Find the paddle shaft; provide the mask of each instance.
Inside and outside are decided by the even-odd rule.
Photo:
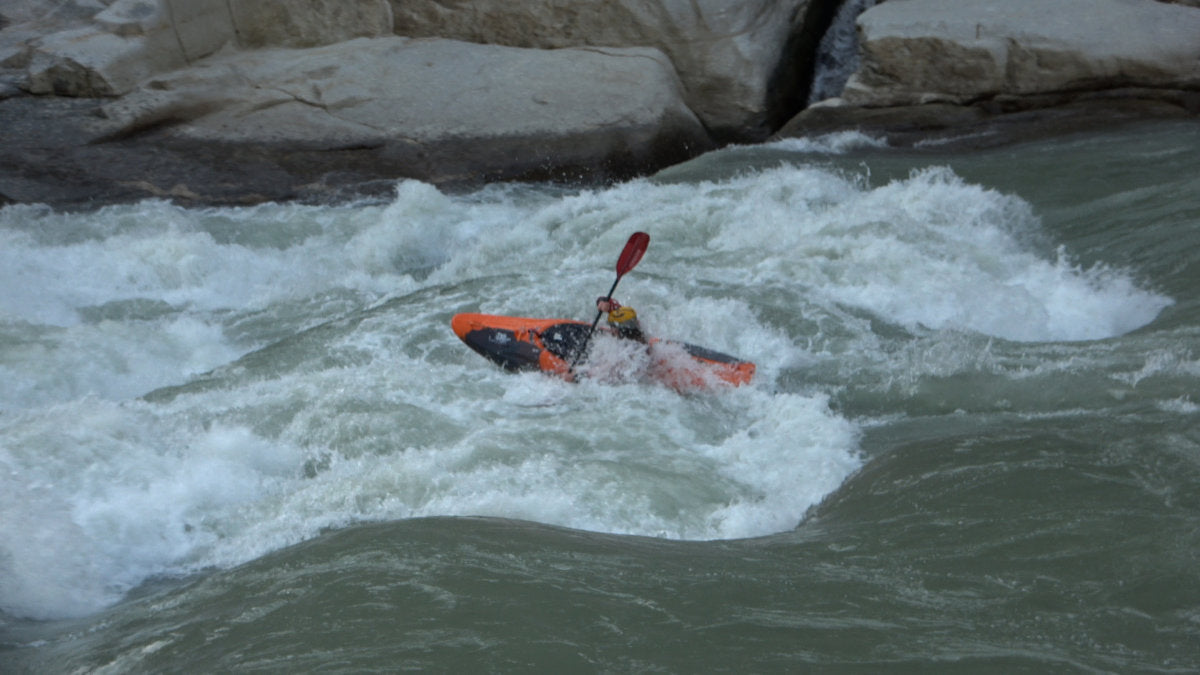
[[[610,302],[620,279],[640,261],[648,246],[650,236],[642,232],[635,232],[628,240],[617,263],[616,269],[617,275],[606,297]],[[602,309],[598,310],[595,318],[585,338],[580,346],[576,351],[568,370],[572,375],[576,365],[584,353],[603,313]]]
[[[575,353],[574,357],[568,371],[572,373],[579,360],[586,351],[587,346],[594,332],[603,313],[603,310],[598,310],[586,336],[579,348]],[[606,297],[610,301],[616,287],[622,277],[618,275]]]

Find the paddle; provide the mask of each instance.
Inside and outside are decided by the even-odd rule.
[[[619,282],[624,275],[635,267],[642,258],[649,244],[649,235],[643,232],[635,232],[628,240],[616,264],[616,277],[608,293],[605,297],[610,300]],[[580,347],[576,352],[568,370],[572,374],[576,364],[584,353],[603,313],[598,310],[596,316]]]

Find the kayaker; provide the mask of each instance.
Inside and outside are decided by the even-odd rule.
[[[596,306],[598,311],[607,313],[607,324],[619,337],[645,343],[646,340],[638,321],[636,311],[631,307],[623,306],[614,298],[601,296],[596,299]]]

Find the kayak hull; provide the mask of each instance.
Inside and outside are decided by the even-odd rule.
[[[570,362],[585,340],[591,324],[571,319],[545,319],[470,313],[456,314],[451,321],[452,330],[470,348],[509,371],[541,371],[572,380]],[[646,345],[652,356],[650,373],[653,378],[677,389],[709,388],[713,385],[740,385],[750,383],[755,371],[755,364],[722,353],[685,343],[651,338]]]

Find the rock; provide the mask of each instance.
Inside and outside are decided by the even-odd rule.
[[[935,152],[976,150],[996,147],[1037,139],[1105,129],[1152,120],[1193,119],[1200,115],[1200,92],[1169,91],[1133,88],[1124,88],[1091,92],[998,98],[967,105],[932,103],[914,106],[876,107],[850,106],[840,99],[831,99],[806,109],[787,123],[773,138],[807,137],[852,130],[886,142],[889,146],[919,148]]]
[[[377,37],[390,35],[392,31],[392,10],[387,0],[235,0],[229,4],[238,36],[238,44],[245,48],[280,47],[310,47],[326,45],[360,37]]]
[[[397,34],[413,37],[441,37],[485,44],[542,49],[594,47],[654,47],[668,55],[682,82],[685,99],[715,138],[742,141],[761,140],[803,105],[817,41],[832,4],[818,0],[751,0],[735,4],[716,0],[615,0],[603,3],[581,3],[574,0],[529,0],[517,3],[506,0],[162,0],[115,0],[83,26],[75,19],[67,30],[49,31],[34,41],[0,40],[0,58],[13,67],[28,67],[28,89],[31,93],[82,96],[120,96],[155,75],[193,64],[229,45],[244,49],[323,46],[355,38]],[[88,0],[69,0],[80,7]],[[32,16],[31,10],[13,16]]]
[[[813,136],[853,129],[870,136],[893,138],[905,134],[929,134],[976,123],[986,117],[986,112],[976,107],[939,103],[934,103],[917,106],[883,107],[864,107],[846,106],[841,99],[829,99],[807,109],[793,118],[776,134],[776,138]]]
[[[762,140],[804,102],[814,46],[834,3],[821,0],[614,0],[588,3],[571,0],[6,0],[0,8],[0,200],[91,204],[156,195],[194,203],[241,203],[390,189],[397,177],[447,184],[519,179],[618,179],[651,172],[725,142]],[[784,128],[782,136],[856,128],[884,135],[895,144],[978,147],[1022,137],[1148,117],[1196,116],[1200,108],[1200,17],[1193,0],[1173,4],[1143,0],[1058,0],[1050,10],[1036,0],[889,0],[861,15],[862,65],[840,98],[807,109]],[[15,85],[36,93],[110,98],[99,117],[95,100],[19,96]]]
[[[117,0],[108,8],[95,16],[95,22],[100,29],[112,34],[129,38],[144,38],[147,48],[153,50],[159,41],[173,42],[172,48],[184,63],[191,63],[217,51],[234,39],[234,28],[226,0]]]
[[[192,64],[232,43],[244,48],[321,46],[355,38],[390,34],[392,21],[388,0],[117,0],[82,26],[51,33],[33,42],[30,48],[27,89],[32,93],[89,97],[122,95],[152,76]],[[0,41],[0,57],[4,56],[4,43]]]
[[[1028,95],[1132,86],[1195,89],[1200,87],[1200,12],[1184,6],[1135,0],[1059,0],[1050,7],[1039,0],[1007,0],[1001,4],[989,0],[892,0],[865,11],[858,19],[862,45],[862,66],[847,85],[842,98],[855,105],[890,106],[939,102],[964,103],[1005,95]]]
[[[34,26],[46,33],[77,27],[90,21],[94,15],[105,8],[109,3],[102,0],[6,0],[0,8],[0,30],[10,25],[27,24]]]
[[[221,48],[233,35],[232,23],[227,20],[228,14],[224,0],[118,0],[94,16],[91,23],[83,27],[52,33],[36,42],[28,69],[27,89],[33,94],[53,94],[84,97],[118,96],[129,92],[142,81],[159,73],[182,67]]]
[[[98,0],[5,0],[0,6],[0,68],[26,68],[30,62],[34,44],[41,37],[59,32],[83,27],[92,23],[93,16],[106,7]]]
[[[452,38],[471,42],[544,49],[589,46],[628,47],[653,46],[669,56],[683,83],[687,102],[716,138],[759,141],[802,106],[817,42],[836,4],[813,0],[747,0],[735,3],[722,0],[610,0],[603,2],[580,2],[576,0],[392,0],[396,35]]]
[[[264,154],[353,151],[370,154],[379,176],[407,176],[438,182],[492,178],[559,177],[563,172],[626,176],[658,168],[713,147],[702,125],[682,101],[681,86],[667,57],[653,48],[532,50],[440,40],[392,38],[355,40],[306,50],[264,50],[211,57],[202,65],[157,78],[130,95],[105,106],[109,139],[126,138],[152,128],[156,141],[173,146],[259,148]]]
[[[132,90],[139,82],[156,73],[182,66],[185,62],[176,42],[160,32],[151,39],[144,36],[124,37],[89,27],[56,33],[43,39],[34,52],[29,65],[26,87],[30,93],[88,97],[116,96]]]

